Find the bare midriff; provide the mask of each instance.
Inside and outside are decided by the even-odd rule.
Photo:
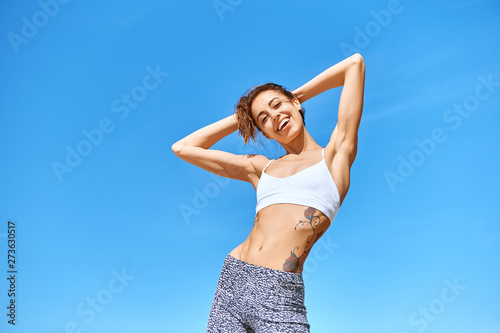
[[[331,224],[327,216],[318,210],[308,206],[289,204],[274,204],[261,209],[256,215],[253,228],[247,239],[229,254],[233,257],[255,265],[290,272],[301,273],[306,259],[314,243],[321,237]]]

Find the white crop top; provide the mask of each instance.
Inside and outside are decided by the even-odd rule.
[[[324,213],[332,222],[336,215],[340,204],[340,198],[338,190],[325,161],[323,148],[321,161],[288,177],[279,178],[269,175],[265,172],[269,165],[274,159],[270,161],[263,170],[257,186],[257,198],[256,213],[266,207],[274,204],[283,203],[297,204],[312,207]]]

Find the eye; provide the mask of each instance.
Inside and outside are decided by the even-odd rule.
[[[275,108],[279,107],[281,104],[281,102],[277,102],[279,103],[275,104]]]
[[[261,122],[264,123],[266,121],[267,117],[268,116],[264,116],[261,118]]]

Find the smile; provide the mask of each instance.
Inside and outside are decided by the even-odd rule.
[[[289,123],[290,119],[288,118],[282,120],[278,127],[278,131],[280,131],[287,127],[287,126]]]

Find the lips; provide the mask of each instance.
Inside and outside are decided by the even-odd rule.
[[[286,118],[282,120],[281,121],[278,125],[277,130],[277,131],[281,131],[288,126],[289,122],[290,122],[290,118]]]

